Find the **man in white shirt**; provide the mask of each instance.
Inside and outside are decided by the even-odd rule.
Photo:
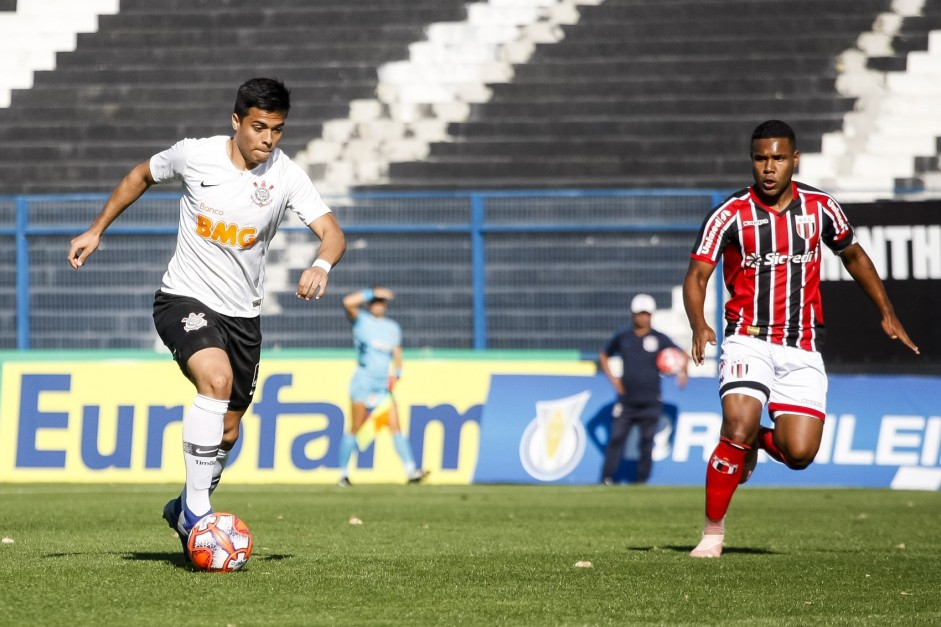
[[[175,179],[183,181],[177,247],[154,299],[155,327],[185,376],[196,386],[196,397],[183,416],[183,445],[187,482],[181,495],[164,507],[164,519],[178,532],[185,553],[190,528],[211,510],[210,498],[238,436],[240,421],[252,400],[257,380],[261,346],[260,310],[264,295],[264,270],[267,248],[289,208],[311,229],[321,242],[313,265],[302,273],[296,291],[297,298],[320,299],[327,289],[329,270],[341,259],[346,246],[344,233],[305,172],[278,148],[290,107],[290,92],[278,79],[254,78],[239,87],[231,120],[234,135],[184,140],[137,166],[119,183],[88,230],[71,240],[68,258],[73,268],[80,269],[99,245],[103,233],[114,221],[154,183]]]

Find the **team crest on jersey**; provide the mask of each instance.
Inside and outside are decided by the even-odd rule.
[[[208,325],[208,321],[204,319],[205,313],[190,313],[188,317],[181,319],[181,321],[184,325],[184,331],[188,332],[202,328]]]
[[[645,351],[652,353],[658,352],[660,347],[658,338],[653,335],[649,335],[643,338],[642,345]]]
[[[804,239],[811,239],[816,233],[816,220],[815,216],[796,216],[795,225],[797,234]]]
[[[272,203],[273,197],[270,191],[275,186],[269,185],[263,180],[260,184],[256,182],[253,183],[255,190],[252,196],[252,200],[255,205],[259,207],[264,207]]]

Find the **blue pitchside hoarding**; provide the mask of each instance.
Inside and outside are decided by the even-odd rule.
[[[936,378],[856,376],[830,376],[827,417],[822,444],[814,465],[797,473],[761,454],[758,467],[749,485],[874,487],[941,490],[941,382]],[[494,375],[481,417],[480,452],[473,481],[484,483],[538,483],[585,484],[598,483],[609,431],[611,406],[615,400],[609,382],[603,376],[542,376]],[[721,419],[716,378],[695,378],[681,391],[671,379],[663,381],[665,408],[655,446],[651,485],[696,485],[704,480],[706,461],[718,441]],[[636,464],[636,433],[631,434],[617,479],[631,482]],[[766,414],[762,424],[772,424]]]

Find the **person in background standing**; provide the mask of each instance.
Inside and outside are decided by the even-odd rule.
[[[606,449],[601,481],[609,485],[614,483],[614,476],[623,458],[626,441],[631,429],[635,426],[639,429],[640,452],[637,467],[636,483],[645,484],[651,475],[654,439],[663,409],[661,398],[661,372],[657,360],[662,351],[674,348],[682,357],[682,366],[676,376],[678,385],[683,388],[687,382],[687,357],[668,336],[652,328],[651,320],[657,304],[649,294],[637,294],[631,301],[632,324],[618,329],[599,355],[599,365],[619,397],[613,408],[611,433]],[[623,365],[621,376],[614,376],[608,359],[615,355],[620,356]]]
[[[382,419],[391,432],[395,449],[403,464],[408,483],[419,483],[429,474],[416,466],[411,445],[401,432],[397,407],[392,391],[395,384],[402,376],[402,336],[399,323],[387,317],[388,304],[394,297],[393,290],[382,286],[376,286],[347,294],[342,301],[345,313],[352,326],[358,366],[350,382],[351,414],[348,430],[341,441],[339,457],[340,473],[339,486],[350,487],[348,466],[354,450],[358,448],[358,440],[368,447],[368,442],[363,441],[362,432],[367,430],[373,435],[378,428],[376,421]]]

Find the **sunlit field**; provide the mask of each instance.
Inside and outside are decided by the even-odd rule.
[[[177,538],[160,517],[163,504],[178,488],[174,486],[0,485],[0,625],[589,625],[941,625],[941,494],[932,492],[744,488],[737,494],[728,518],[726,553],[720,560],[694,560],[687,555],[697,541],[702,518],[701,488],[505,486],[355,486],[351,488],[223,485],[213,498],[216,510],[234,512],[247,522],[256,541],[254,553],[243,571],[227,574],[196,573],[183,559]]]

